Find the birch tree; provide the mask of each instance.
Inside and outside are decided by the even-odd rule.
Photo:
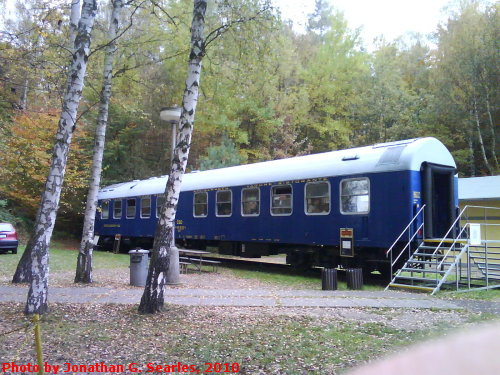
[[[91,32],[94,22],[97,6],[96,0],[84,0],[72,57],[68,74],[68,78],[53,153],[51,164],[34,227],[34,232],[29,240],[25,251],[14,276],[14,282],[27,281],[31,282],[28,294],[25,310],[27,314],[37,313],[41,314],[47,311],[49,260],[48,249],[56,218],[69,150],[76,123],[77,112],[82,93],[84,80],[90,48]]]
[[[70,48],[74,47],[75,40],[78,30],[78,24],[81,14],[81,5],[80,0],[72,0],[71,6],[70,19],[69,27],[70,31],[69,44]]]
[[[93,283],[92,270],[92,255],[94,243],[93,239],[94,233],[95,216],[97,205],[97,196],[100,183],[105,140],[106,129],[108,120],[108,111],[112,85],[113,62],[116,50],[116,39],[118,34],[120,19],[120,14],[123,7],[123,0],[112,0],[112,4],[113,8],[111,13],[108,34],[109,43],[106,50],[104,61],[103,81],[100,96],[100,100],[93,154],[93,162],[91,172],[91,176],[87,198],[82,237],[77,262],[75,282],[86,283]]]
[[[175,218],[182,179],[186,168],[190,147],[197,103],[202,62],[205,52],[205,41],[203,37],[205,24],[205,16],[207,5],[207,0],[194,0],[193,17],[191,27],[191,46],[188,65],[188,71],[182,104],[182,108],[179,126],[179,131],[171,169],[165,189],[165,203],[162,209],[160,217],[157,222],[153,248],[153,252],[144,292],[139,307],[139,313],[155,313],[161,311],[164,301],[163,291],[166,280],[166,275],[170,265],[170,255],[175,244],[174,239]]]

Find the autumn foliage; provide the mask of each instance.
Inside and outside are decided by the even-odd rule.
[[[3,130],[0,159],[0,195],[14,203],[25,210],[27,215],[34,216],[36,212],[49,169],[53,146],[58,124],[59,113],[54,111],[42,113],[26,113],[16,116],[8,128]],[[87,186],[88,176],[92,158],[83,149],[82,143],[87,136],[86,131],[81,129],[81,123],[75,132],[75,138],[70,153],[60,204],[60,214],[67,215],[81,214],[84,206],[84,192]]]

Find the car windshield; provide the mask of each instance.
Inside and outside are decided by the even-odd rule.
[[[12,225],[10,224],[8,224],[0,223],[0,231],[13,231],[14,229]]]

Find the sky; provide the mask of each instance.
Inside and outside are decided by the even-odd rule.
[[[334,8],[343,12],[351,29],[362,27],[361,35],[365,46],[370,50],[375,37],[383,35],[387,41],[391,41],[408,32],[416,32],[426,35],[435,31],[438,24],[446,22],[447,16],[443,9],[452,2],[456,2],[458,0],[328,0]],[[272,0],[281,10],[283,18],[293,20],[295,28],[299,32],[304,29],[308,14],[314,11],[315,0]],[[14,0],[6,0],[7,7],[0,10],[8,14],[13,11]],[[492,4],[495,0],[483,0]]]
[[[374,38],[382,34],[388,42],[408,32],[418,32],[426,35],[435,31],[439,22],[444,23],[448,17],[441,11],[451,0],[330,0],[330,4],[336,9],[342,11],[348,22],[348,26],[352,29],[362,26],[361,36],[367,48],[371,45]],[[315,0],[273,0],[275,5],[281,9],[283,18],[293,20],[297,31],[301,30],[306,21],[307,15],[314,11]]]

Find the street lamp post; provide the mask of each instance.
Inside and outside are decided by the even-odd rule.
[[[176,146],[176,131],[180,118],[181,112],[181,108],[175,106],[173,107],[165,107],[161,109],[160,114],[160,119],[170,123],[172,128],[171,147],[171,152],[170,154],[171,158],[171,162],[173,162],[174,151]]]
[[[160,112],[160,119],[170,123],[172,128],[172,132],[171,151],[170,156],[171,164],[173,164],[175,147],[176,147],[176,130],[180,119],[181,111],[181,107],[163,107]],[[173,246],[170,250],[170,254],[169,267],[166,277],[166,283],[170,285],[180,284],[179,253],[177,248],[175,245],[175,224],[174,222]]]

